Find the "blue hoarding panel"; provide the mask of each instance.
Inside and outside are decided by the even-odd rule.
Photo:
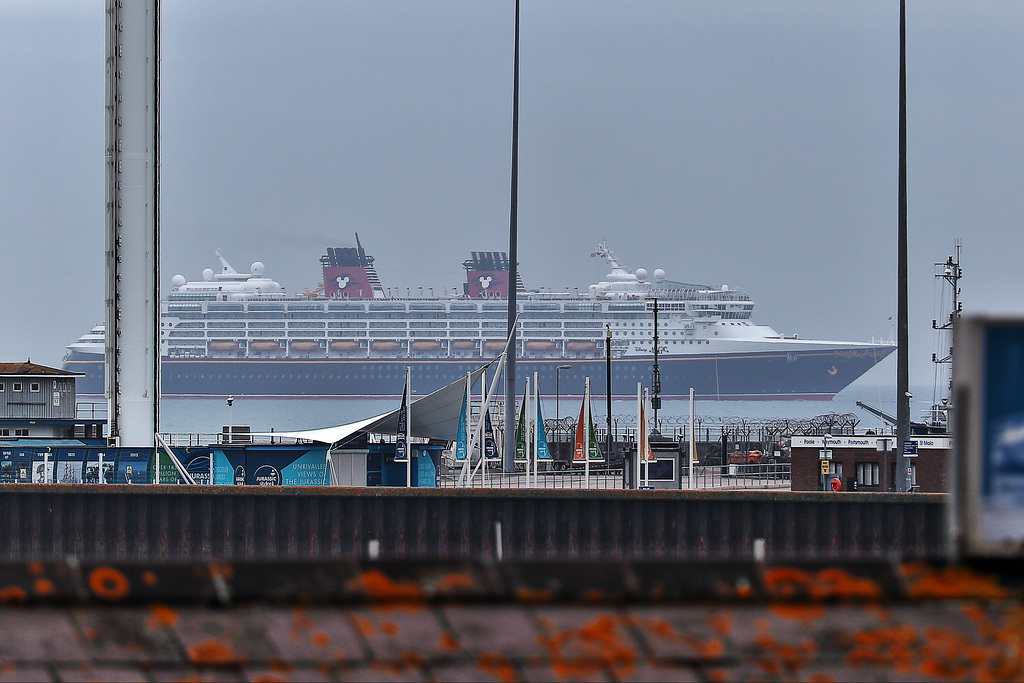
[[[0,449],[0,483],[31,483],[31,454],[26,448],[5,448]]]
[[[57,461],[54,482],[64,484],[77,484],[83,482],[83,472],[87,448],[62,448],[55,451]]]
[[[114,484],[148,484],[152,482],[152,476],[150,470],[153,451],[148,449],[119,449],[116,468],[114,475]]]

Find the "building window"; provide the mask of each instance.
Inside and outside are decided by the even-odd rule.
[[[16,392],[18,392],[22,391],[22,383],[18,382],[14,382],[13,384],[12,382],[12,390]]]
[[[29,430],[26,428],[15,428],[15,437],[27,437],[29,434]]]
[[[870,462],[861,462],[856,464],[856,479],[859,485],[866,486],[878,486],[879,481],[879,464]]]
[[[10,430],[6,428],[2,428],[1,430],[0,428],[0,437],[6,437],[10,436]]]
[[[36,382],[32,382],[31,384],[30,382],[30,391],[33,392],[38,393],[40,390],[40,383]]]
[[[0,392],[4,392],[5,390],[5,383],[0,382]]]

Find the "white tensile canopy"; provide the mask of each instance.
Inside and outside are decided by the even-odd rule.
[[[410,434],[414,437],[428,438],[451,441],[455,439],[463,404],[466,382],[464,378],[412,402],[411,409]],[[400,407],[385,414],[344,425],[308,430],[288,432],[259,433],[253,435],[291,438],[329,444],[335,444],[359,432],[386,434],[396,434]],[[492,363],[488,363],[470,373],[470,386],[474,385]]]

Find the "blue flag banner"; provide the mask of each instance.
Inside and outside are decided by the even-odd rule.
[[[459,461],[464,461],[467,457],[468,444],[467,435],[467,420],[466,407],[468,400],[468,390],[464,394],[463,399],[461,413],[458,425],[455,453],[455,459]]]
[[[541,408],[540,401],[537,401],[537,413],[536,417],[537,423],[537,460],[550,460],[552,456],[548,445]]]

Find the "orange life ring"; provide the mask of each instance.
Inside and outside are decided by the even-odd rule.
[[[837,477],[831,479],[830,483],[830,487],[833,492],[838,492],[841,490],[842,484],[841,480]]]

